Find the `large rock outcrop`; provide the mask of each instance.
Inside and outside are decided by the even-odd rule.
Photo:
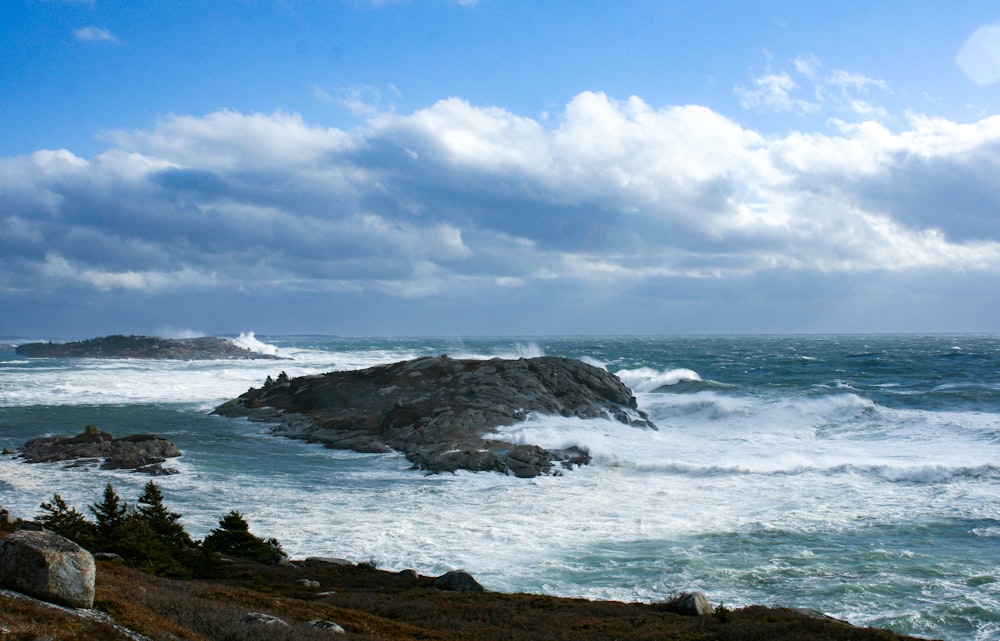
[[[340,448],[366,452],[402,451],[417,468],[435,472],[459,470],[494,471],[525,477],[556,473],[562,468],[589,462],[589,454],[576,446],[551,451],[534,445],[516,445],[499,440],[496,428],[526,420],[532,414],[587,418],[608,418],[639,427],[656,429],[646,415],[637,409],[635,396],[617,377],[602,369],[574,359],[554,357],[508,360],[462,360],[439,355],[354,371],[336,372],[290,379],[283,374],[216,408],[216,414],[273,423],[276,433]]]
[[[204,337],[180,339],[173,339],[145,336],[112,335],[104,337],[65,343],[28,343],[16,347],[16,354],[31,358],[94,358],[117,359],[221,360],[253,360],[257,359],[288,360],[280,356],[256,352],[238,345],[228,339],[216,337]]]
[[[89,608],[93,606],[95,590],[96,568],[92,554],[70,540],[51,532],[20,529],[0,541],[0,581],[6,587],[39,599],[76,608]]]
[[[130,469],[155,475],[172,473],[161,465],[166,459],[181,456],[180,450],[169,440],[154,435],[140,434],[116,438],[93,425],[88,425],[83,433],[73,437],[61,436],[42,436],[27,441],[20,451],[20,456],[30,463],[70,461],[77,465],[99,464],[102,469]]]

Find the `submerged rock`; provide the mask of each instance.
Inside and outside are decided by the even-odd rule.
[[[201,360],[232,359],[249,360],[263,359],[274,360],[289,360],[283,357],[252,351],[224,338],[208,337],[173,339],[145,336],[114,335],[66,343],[28,343],[16,347],[16,354],[32,358],[87,358],[132,359]]]
[[[20,456],[30,463],[72,461],[74,465],[100,464],[101,469],[130,469],[154,475],[172,474],[177,472],[161,466],[166,459],[181,456],[180,450],[168,440],[154,435],[142,434],[116,438],[93,425],[88,425],[83,433],[73,437],[59,436],[44,436],[29,440],[21,449]]]
[[[464,470],[501,472],[523,477],[557,473],[562,469],[590,462],[589,453],[576,446],[552,450],[533,445],[501,441],[496,428],[527,420],[532,414],[584,418],[606,418],[642,428],[657,429],[638,408],[632,392],[613,373],[574,359],[554,357],[508,360],[464,360],[440,355],[359,370],[292,378],[282,375],[216,408],[215,414],[272,423],[276,433],[333,447],[364,452],[402,451],[417,468],[433,472]]]

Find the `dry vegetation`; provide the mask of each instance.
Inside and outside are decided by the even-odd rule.
[[[113,562],[99,561],[95,608],[126,630],[29,600],[0,595],[0,635],[4,640],[117,641],[136,638],[128,630],[153,640],[226,641],[312,641],[322,639],[434,640],[575,641],[622,639],[642,640],[665,639],[709,641],[898,640],[907,638],[882,630],[862,629],[784,609],[753,607],[700,618],[680,616],[659,605],[601,602],[521,594],[439,592],[431,586],[433,578],[379,571],[370,565],[338,565],[314,562],[272,566],[246,559],[227,561],[219,578],[211,580],[179,580],[154,576]],[[241,618],[248,612],[266,612],[289,622],[289,627],[246,623]],[[301,625],[312,620],[334,620],[347,631],[343,636]],[[312,579],[321,587],[297,586],[297,579]]]

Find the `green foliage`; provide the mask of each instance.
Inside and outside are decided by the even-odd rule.
[[[218,574],[222,567],[218,553],[241,557],[274,564],[287,557],[275,538],[263,539],[252,534],[246,521],[238,512],[232,511],[220,520],[219,525],[203,542],[193,541],[180,522],[181,515],[166,508],[161,490],[152,480],[146,484],[133,510],[123,502],[111,484],[107,485],[100,501],[87,507],[95,518],[94,522],[88,521],[83,514],[68,505],[59,494],[55,494],[50,502],[42,502],[38,519],[43,526],[78,543],[89,550],[118,554],[129,565],[155,574],[174,578],[209,577]]]
[[[183,563],[183,558],[170,545],[158,535],[148,521],[139,512],[132,512],[127,515],[116,533],[114,544],[114,551],[121,556],[132,566],[158,575],[177,578],[190,578],[194,572]]]
[[[254,559],[267,563],[277,563],[287,556],[275,538],[263,539],[252,534],[249,530],[249,525],[240,513],[234,510],[222,518],[219,522],[219,527],[211,531],[204,541],[203,546],[221,553],[235,556]]]
[[[46,528],[71,540],[86,548],[92,546],[96,533],[95,525],[86,520],[83,514],[67,505],[60,495],[55,493],[51,502],[43,502],[40,506],[41,512],[37,518],[38,522]]]
[[[138,500],[137,514],[139,518],[147,524],[158,539],[174,553],[193,547],[194,543],[179,521],[181,517],[180,513],[170,512],[163,503],[163,496],[157,485],[153,481],[149,481]]]
[[[111,551],[114,546],[118,530],[123,523],[127,514],[127,504],[123,503],[111,484],[107,483],[101,501],[95,504],[90,505],[89,509],[96,519],[97,551]]]

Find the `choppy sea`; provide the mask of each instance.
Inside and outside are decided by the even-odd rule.
[[[434,575],[463,567],[488,588],[600,599],[654,602],[680,590],[697,589],[729,607],[758,604],[812,608],[856,624],[951,640],[1000,639],[1000,336],[875,336],[352,338],[242,335],[234,339],[251,348],[292,358],[287,361],[201,361],[26,359],[0,352],[0,447],[18,447],[34,435],[78,433],[92,423],[113,434],[155,433],[174,441],[185,455],[169,463],[182,473],[155,479],[193,537],[203,537],[229,509],[240,510],[258,535],[277,537],[292,557],[330,556]],[[339,451],[270,435],[264,425],[209,415],[212,408],[283,370],[292,376],[348,369],[443,353],[456,357],[566,355],[602,365],[628,384],[660,430],[638,429],[608,421],[539,417],[505,430],[508,439],[550,447],[584,446],[594,463],[560,476],[527,480],[487,473],[428,476],[411,469],[404,457]],[[34,516],[55,491],[83,512],[111,481],[125,500],[135,500],[149,476],[24,462],[0,456],[0,503],[19,516]]]

